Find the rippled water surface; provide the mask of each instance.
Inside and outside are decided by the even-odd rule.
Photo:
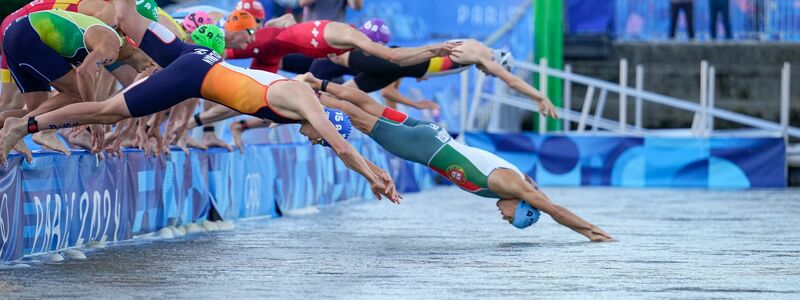
[[[314,299],[323,297],[346,298],[492,298],[499,297],[588,298],[800,298],[800,190],[712,192],[697,190],[569,189],[552,188],[546,190],[552,199],[608,231],[621,242],[594,244],[545,217],[531,229],[517,230],[501,220],[493,201],[467,194],[455,188],[443,188],[407,196],[400,207],[387,202],[361,201],[320,209],[319,213],[298,215],[272,220],[239,221],[234,231],[197,234],[173,240],[137,241],[86,252],[87,260],[49,264],[33,263],[31,268],[0,271],[0,298],[82,297],[123,299],[130,298],[240,298],[261,297]]]

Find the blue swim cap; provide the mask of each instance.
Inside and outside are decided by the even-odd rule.
[[[339,110],[330,108],[324,108],[325,111],[330,122],[331,122],[338,132],[345,140],[348,139],[350,133],[352,129],[352,124],[349,116],[343,112]],[[323,140],[322,143],[323,146],[331,146],[327,142]]]
[[[512,225],[520,229],[526,228],[536,223],[538,220],[541,214],[539,210],[531,206],[523,200],[520,201],[516,208],[514,216],[512,221]]]

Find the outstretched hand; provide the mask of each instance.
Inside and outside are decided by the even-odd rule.
[[[556,109],[552,103],[549,99],[545,97],[545,98],[538,101],[537,100],[538,109],[539,107],[539,112],[541,115],[555,119],[558,119],[559,117],[556,111]]]
[[[384,172],[384,173],[380,175],[381,180],[385,184],[386,188],[382,194],[386,196],[389,200],[396,204],[400,204],[400,201],[404,198],[396,191],[396,186],[393,180],[388,174]]]
[[[589,234],[588,238],[593,242],[616,242],[617,240],[612,237],[605,232],[601,229],[593,225],[592,225],[590,229],[589,230]]]

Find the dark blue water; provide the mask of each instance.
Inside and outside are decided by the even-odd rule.
[[[545,217],[531,229],[517,230],[501,220],[492,200],[471,196],[452,187],[411,195],[399,206],[377,201],[353,202],[280,219],[237,222],[234,231],[197,234],[170,240],[143,240],[86,251],[87,260],[48,264],[31,262],[32,267],[0,271],[0,298],[216,298],[389,298],[568,298],[776,298],[799,299],[800,293],[800,194],[799,190],[709,192],[700,190],[546,189],[553,199],[621,240],[617,243],[594,244]]]

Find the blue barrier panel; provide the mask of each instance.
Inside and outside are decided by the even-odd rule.
[[[495,134],[472,132],[466,134],[467,144],[495,153],[514,164],[543,185],[582,186],[662,187],[737,188],[759,188],[786,187],[786,158],[785,143],[782,138],[687,138],[588,136],[542,136],[534,134]]]
[[[71,157],[49,153],[38,153],[32,163],[25,163],[19,155],[12,155],[8,165],[0,169],[0,186],[3,192],[0,202],[0,261],[16,260],[25,255],[36,254],[87,244],[92,241],[118,241],[128,239],[135,235],[153,232],[170,225],[181,225],[205,219],[213,206],[225,220],[259,216],[278,217],[278,209],[290,209],[329,204],[356,197],[372,197],[369,186],[360,176],[346,168],[329,148],[299,144],[248,145],[243,153],[214,149],[207,151],[192,151],[189,156],[179,151],[172,152],[170,157],[152,158],[137,150],[126,150],[123,157],[97,161],[95,156],[77,150]],[[364,156],[393,175],[401,192],[413,192],[433,186],[433,174],[423,166],[403,161],[389,154],[369,140],[356,139],[351,142]]]

